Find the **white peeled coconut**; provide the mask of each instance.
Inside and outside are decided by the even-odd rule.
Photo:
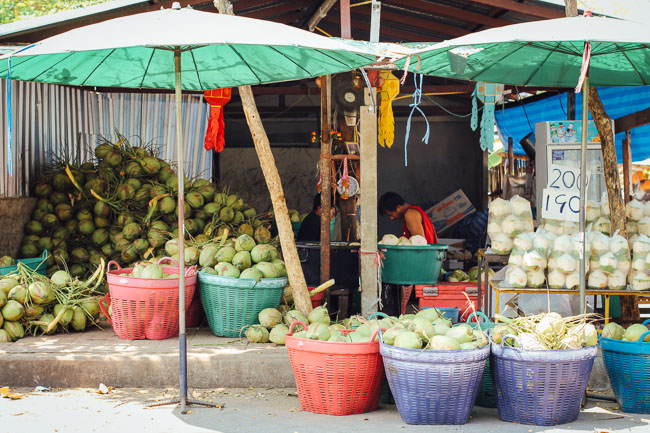
[[[578,287],[580,283],[580,276],[578,272],[574,272],[567,275],[566,274],[565,285],[567,289],[573,289]]]
[[[397,245],[400,246],[410,246],[412,245],[409,239],[405,237],[400,237]]]
[[[534,222],[532,218],[533,217],[522,217],[523,230],[529,232],[533,232],[534,230]]]
[[[574,234],[578,232],[579,228],[579,224],[575,222],[566,221],[563,228],[563,234],[573,235]]]
[[[586,208],[586,220],[589,221],[594,221],[600,217],[601,215],[601,205],[599,202],[591,201],[587,201]]]
[[[553,270],[557,268],[557,256],[555,255],[551,255],[548,260],[547,265],[549,269]]]
[[[650,236],[650,216],[646,215],[639,221],[638,228],[638,233],[646,236]]]
[[[622,290],[626,288],[627,282],[627,274],[623,273],[618,270],[613,271],[608,277],[608,288],[615,290]]]
[[[558,270],[554,270],[548,273],[548,283],[550,288],[555,289],[559,289],[564,288],[565,284],[565,275]]]
[[[650,238],[644,235],[638,235],[635,239],[632,249],[636,257],[637,254],[642,255],[646,255],[650,250]]]
[[[591,256],[589,262],[588,271],[591,272],[595,271],[600,269],[600,263],[599,256]]]
[[[650,276],[646,272],[640,271],[635,271],[630,276],[630,285],[632,290],[643,291],[650,289]]]
[[[420,235],[415,235],[410,238],[411,245],[416,246],[427,246],[427,243],[426,238]]]
[[[650,269],[650,254],[649,252],[646,256],[645,263],[646,261],[646,269]]]
[[[616,270],[618,263],[616,256],[610,252],[609,252],[599,257],[599,264],[600,270],[608,274]]]
[[[545,282],[545,275],[543,270],[539,269],[540,270],[530,270],[526,272],[528,286],[537,288],[542,286]]]
[[[630,236],[629,235],[628,242],[629,250],[632,251],[633,251],[633,246],[635,241],[638,239],[639,235],[640,234],[634,234]]]
[[[527,280],[527,276],[526,272],[522,269],[518,267],[514,266],[508,266],[508,268],[506,271],[505,281],[512,287],[518,288],[522,288],[526,287]]]
[[[517,195],[516,195],[511,198],[510,202],[514,215],[519,216],[525,217],[529,216],[532,218],[531,206],[529,201]]]
[[[523,254],[522,252],[517,250],[513,250],[509,257],[508,263],[509,265],[513,265],[518,267],[522,267],[523,265]]]
[[[523,259],[523,267],[527,270],[542,270],[546,269],[547,261],[535,250],[525,253]]]
[[[513,245],[513,241],[512,238],[504,233],[501,233],[493,238],[491,236],[492,246],[492,250],[497,254],[502,255],[506,255],[511,253]]]
[[[574,257],[569,254],[564,254],[557,259],[557,269],[566,274],[573,272],[577,269],[577,261]]]
[[[385,234],[381,240],[380,240],[379,244],[390,245],[397,245],[399,242],[399,238],[396,236],[392,234]]]
[[[610,215],[610,210],[609,203],[608,199],[604,198],[601,202],[601,215],[608,218]]]
[[[512,237],[513,237],[524,229],[523,221],[518,217],[514,215],[508,215],[504,220],[502,224],[502,228],[504,233]]]
[[[628,220],[633,221],[640,221],[644,214],[645,208],[644,204],[638,200],[634,199],[626,204],[626,216]]]
[[[638,228],[638,223],[639,222],[630,220],[626,222],[626,230],[628,235],[637,234],[639,233]]]
[[[617,266],[617,270],[627,276],[629,274],[631,267],[631,261],[629,256],[622,255],[622,256],[617,257],[618,261]],[[646,261],[647,263],[647,259],[646,257]]]
[[[510,202],[507,201],[500,198],[493,200],[489,205],[489,215],[496,217],[504,217],[509,215],[512,213],[511,206]]]
[[[612,253],[617,256],[624,254],[629,254],[629,248],[628,243],[626,238],[620,235],[615,235],[610,238],[609,243],[609,248]]]
[[[572,248],[572,238],[568,235],[564,235],[557,237],[553,244],[553,252],[560,254],[567,254],[571,252]]]
[[[492,237],[496,236],[498,234],[503,232],[502,226],[503,218],[489,218],[487,229],[488,234]]]
[[[608,278],[606,273],[600,270],[593,271],[595,272],[590,272],[587,283],[590,289],[605,289],[607,286]]]
[[[650,202],[645,201],[647,202],[643,203],[645,204],[644,211],[644,216],[650,216]]]
[[[513,247],[522,251],[528,251],[533,249],[533,241],[530,233],[524,232],[516,235],[513,241]]]
[[[594,230],[596,230],[604,234],[609,235],[611,232],[611,222],[609,218],[604,216],[601,216],[601,217],[597,219],[593,226]]]
[[[635,271],[645,271],[647,267],[647,256],[649,255],[640,255],[635,253],[634,258],[631,264],[631,268]]]
[[[591,253],[598,256],[603,255],[610,251],[610,247],[609,245],[610,239],[605,234],[600,233],[593,238],[591,242]]]
[[[546,255],[549,249],[550,241],[546,233],[537,232],[532,236],[533,244],[533,248],[539,252],[543,255]]]

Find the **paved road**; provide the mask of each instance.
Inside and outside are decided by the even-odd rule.
[[[617,411],[615,404],[590,402],[576,423],[555,428],[545,428],[500,422],[496,409],[476,408],[469,423],[463,426],[409,426],[403,422],[394,406],[383,406],[377,411],[360,415],[341,417],[318,415],[301,411],[295,389],[221,389],[192,391],[193,398],[224,404],[222,409],[190,407],[191,413],[183,415],[176,406],[148,408],[145,404],[175,397],[175,390],[159,390],[117,389],[101,396],[95,389],[69,389],[43,393],[25,389],[15,390],[26,394],[19,400],[0,399],[0,432],[109,432],[113,433],[142,432],[219,432],[228,433],[251,432],[279,433],[364,432],[452,432],[485,433],[552,432],[623,432],[646,433],[650,431],[650,415],[625,414]]]

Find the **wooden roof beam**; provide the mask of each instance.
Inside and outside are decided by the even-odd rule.
[[[615,130],[617,133],[629,130],[645,125],[650,124],[650,108],[633,113],[632,113],[619,118],[615,119]]]
[[[406,23],[410,26],[423,30],[427,32],[432,32],[451,36],[450,38],[462,36],[466,35],[469,31],[462,28],[447,25],[416,16],[407,16],[409,15],[394,12],[384,9],[381,13],[382,26],[386,25],[390,25],[390,22],[399,23],[401,24]]]
[[[508,21],[448,6],[438,4],[423,0],[383,0],[382,5],[389,7],[394,4],[426,12],[435,15],[452,18],[471,23],[479,24],[488,27],[498,27],[513,24]]]
[[[561,18],[566,16],[564,10],[556,10],[549,8],[521,3],[511,0],[470,0],[476,3],[516,12],[523,14],[546,19]]]
[[[304,1],[298,0],[294,0],[273,5],[250,12],[242,12],[241,15],[249,18],[264,19],[271,20],[275,17],[284,13],[291,12],[300,11],[304,6]]]
[[[409,42],[420,42],[425,40],[430,41],[436,41],[436,39],[420,34],[406,30],[396,29],[394,27],[390,27],[390,23],[382,20],[382,24],[380,28],[380,35],[390,36],[398,41]],[[365,32],[366,41],[370,30],[370,23],[360,20],[358,15],[352,15],[352,27],[353,31],[358,30]],[[340,24],[338,17],[328,16],[322,20],[338,27]]]
[[[313,32],[321,20],[326,17],[329,11],[334,5],[338,0],[324,0],[323,2],[309,20],[307,25],[307,29]]]

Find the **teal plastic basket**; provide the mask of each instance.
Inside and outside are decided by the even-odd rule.
[[[278,308],[287,283],[287,278],[264,278],[258,281],[254,279],[240,279],[199,272],[198,275],[200,296],[204,311],[213,334],[223,337],[239,337],[245,327],[259,323],[258,316],[261,311],[266,308]]]
[[[46,261],[48,257],[48,253],[45,249],[40,257],[32,258],[16,259],[16,265],[0,267],[0,275],[6,275],[13,272],[18,269],[17,263],[21,263],[27,267],[31,270],[37,273],[42,275],[46,275],[46,271],[47,267]]]
[[[400,246],[379,244],[378,249],[384,255],[382,271],[382,282],[385,283],[402,285],[425,284],[432,284],[437,283],[444,258],[448,249],[448,245],[438,244],[429,244],[425,246]]]

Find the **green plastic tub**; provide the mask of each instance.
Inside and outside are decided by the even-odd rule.
[[[378,247],[379,251],[384,254],[382,273],[382,282],[386,283],[402,285],[423,284],[437,284],[442,264],[448,249],[448,245],[436,244],[429,244],[426,246],[399,246],[379,244]]]
[[[0,267],[0,275],[6,275],[17,270],[18,269],[17,264],[22,263],[30,269],[42,275],[46,275],[46,270],[47,268],[46,261],[48,257],[48,253],[45,249],[40,257],[32,258],[20,259],[16,259],[16,265]]]
[[[199,272],[198,276],[201,301],[210,327],[214,335],[224,337],[238,337],[243,334],[243,328],[259,323],[258,316],[260,311],[266,308],[278,308],[284,291],[288,281],[287,278],[264,278],[258,281],[254,279],[240,279]]]

